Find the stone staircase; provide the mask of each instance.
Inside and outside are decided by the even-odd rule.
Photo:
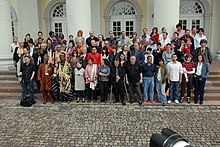
[[[0,71],[0,99],[15,99],[19,100],[21,97],[21,85],[19,84],[15,75],[16,75],[15,71]],[[205,91],[205,100],[210,101],[220,101],[220,61],[215,61],[210,67],[210,74],[207,79]],[[35,93],[36,98],[42,99],[42,94],[40,93]],[[193,97],[193,94],[192,95]]]

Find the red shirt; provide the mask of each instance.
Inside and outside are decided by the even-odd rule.
[[[159,33],[155,33],[157,34],[153,34],[151,37],[155,39],[156,43],[158,43],[159,37]]]
[[[94,59],[93,64],[95,64],[100,65],[101,63],[101,55],[98,53],[92,54],[94,53],[89,53],[87,57],[87,61],[88,60],[91,58],[93,58]]]
[[[186,68],[187,71],[193,71],[193,68],[195,68],[195,66],[194,62],[183,62],[182,65],[183,68]],[[192,74],[187,74],[188,76],[192,76]]]
[[[184,53],[186,53],[190,54],[190,49],[189,48],[186,48],[182,49],[183,54]]]

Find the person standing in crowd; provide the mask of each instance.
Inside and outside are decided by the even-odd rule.
[[[94,37],[94,31],[90,31],[89,34],[89,36],[86,40],[86,44],[89,46],[91,46],[91,40],[95,40],[97,43],[98,39],[95,35]]]
[[[63,52],[61,52],[60,55],[60,61],[55,64],[54,76],[57,76],[60,82],[59,83],[59,90],[60,88],[59,92],[58,92],[56,97],[60,98],[59,99],[59,101],[68,101],[68,102],[70,101],[72,97],[70,92],[71,88],[71,67],[67,61],[66,60],[66,54]]]
[[[35,73],[35,67],[33,63],[31,63],[30,58],[30,56],[29,55],[25,55],[24,58],[24,63],[22,63],[20,73],[21,71],[20,75],[22,76],[22,98],[24,98],[29,94],[32,99],[34,99],[34,84],[33,80]]]
[[[80,102],[80,98],[82,98],[82,101],[84,104],[85,100],[85,95],[86,97],[85,92],[85,71],[82,67],[82,63],[80,61],[76,61],[78,62],[75,64],[77,64],[75,70],[74,68],[74,72],[75,78],[74,76],[75,81],[74,88],[76,92],[77,101],[75,102],[79,103]]]
[[[154,104],[155,103],[154,98],[154,77],[156,69],[156,65],[154,64],[153,64],[152,60],[152,56],[148,56],[147,58],[147,62],[143,65],[142,70],[144,79],[143,83],[144,81],[144,87],[143,89],[144,93],[143,91],[144,104],[146,104],[148,100],[148,89],[149,91],[149,99],[152,104]]]
[[[125,57],[125,61],[128,62],[130,61],[130,53],[129,49],[127,45],[123,45],[121,49],[123,50],[118,53],[120,54],[124,54]]]
[[[101,65],[98,69],[99,81],[100,92],[101,98],[100,102],[104,102],[107,103],[108,93],[108,88],[109,90],[108,84],[109,86],[109,80],[110,72],[109,61],[107,59],[103,59],[102,61],[101,59]]]
[[[166,46],[166,50],[167,51],[163,52],[162,57],[164,59],[164,63],[167,64],[172,61],[172,56],[174,53],[174,51],[171,51],[171,45],[169,42]]]
[[[52,103],[54,103],[52,96],[52,90],[51,92],[52,86],[52,80],[51,78],[53,74],[53,67],[52,63],[49,62],[49,57],[46,53],[43,58],[43,63],[40,64],[38,71],[38,80],[39,80],[41,84],[40,85],[40,90],[43,94],[43,104],[46,104],[49,100]]]
[[[192,53],[196,62],[198,62],[198,58],[197,58],[199,54],[202,54],[204,58],[204,62],[205,62],[211,65],[212,63],[212,54],[210,50],[207,46],[207,41],[206,39],[202,39],[200,42],[201,47],[198,48]]]
[[[126,32],[124,31],[122,31],[121,34],[121,36],[118,40],[118,42],[122,43],[119,45],[123,46],[125,44],[129,46],[130,46],[130,39],[126,36]]]
[[[91,41],[91,46],[88,46],[87,48],[87,52],[90,53],[92,52],[92,47],[95,46],[97,47],[97,52],[100,53],[101,53],[101,49],[103,48],[99,48],[97,45],[97,43],[93,38]]]
[[[56,51],[54,53],[53,57],[54,63],[56,63],[60,62],[60,56],[62,52],[63,54],[62,49],[62,47],[59,43],[56,47]]]
[[[108,53],[111,54],[112,52],[113,45],[112,48],[109,44],[109,41],[105,40],[104,43],[108,50]],[[117,46],[114,45],[116,48],[117,51]]]
[[[201,47],[201,43],[200,43],[202,39],[208,40],[207,39],[207,38],[204,34],[204,29],[203,28],[199,28],[198,31],[198,33],[196,37],[195,38],[195,48],[197,48]]]
[[[164,105],[166,105],[167,101],[165,89],[166,85],[166,81],[168,74],[168,72],[166,64],[164,64],[164,60],[161,58],[159,58],[158,63],[159,61],[159,66],[157,66],[156,71],[155,78],[156,78],[155,82],[156,80],[156,87],[158,99],[158,101]]]
[[[128,62],[125,60],[125,56],[122,52],[120,55],[119,53],[119,57],[120,65],[124,67],[125,68],[126,67]]]
[[[152,60],[152,64],[154,61],[154,57],[152,53],[152,48],[147,48],[145,54],[145,58],[144,56],[145,60],[144,63],[147,63],[148,62],[148,58],[147,60],[148,56],[149,56],[153,57],[152,58],[151,62]]]
[[[201,54],[200,54],[196,57],[198,58],[196,64],[195,68],[194,81],[195,85],[194,96],[194,103],[197,104],[199,99],[200,106],[201,104],[202,106],[204,99],[204,90],[206,82],[206,80],[209,74],[209,69],[208,65],[205,61],[204,56]]]
[[[179,83],[181,83],[182,79],[182,75],[183,71],[181,63],[177,61],[177,56],[176,54],[172,54],[172,61],[168,63],[167,68],[168,66],[168,84],[170,84],[170,93],[168,103],[169,105],[174,99],[174,101],[177,105],[179,103],[178,99],[179,99],[178,93],[179,89]]]
[[[41,50],[38,46],[36,49],[36,51],[33,55],[33,57],[35,65],[36,72],[34,78],[35,81],[37,85],[37,90],[40,91],[40,82],[37,78],[38,76],[38,72],[37,72],[41,63],[43,63],[43,53],[42,55]]]
[[[171,43],[170,39],[168,37],[168,33],[166,32],[165,31],[162,35],[162,40],[160,40],[161,46],[163,49],[164,50],[167,44]]]
[[[190,36],[190,30],[188,29],[185,30],[185,35],[184,35],[179,39],[181,40],[186,39],[186,43],[188,46],[189,49],[190,47],[190,53],[192,53],[195,49],[194,45],[194,41],[193,37]]]
[[[147,31],[147,28],[143,28],[143,34],[144,35],[140,36],[139,40],[142,41],[144,40],[145,42],[149,43],[149,39],[151,38],[147,33],[148,29]]]
[[[155,26],[152,30],[151,35],[150,33],[150,37],[154,39],[155,40],[155,44],[157,44],[159,40],[159,35],[157,26],[156,28]]]
[[[70,64],[73,69],[77,66],[76,65],[77,61],[79,61],[79,57],[78,53],[74,50],[72,53],[71,57],[70,58]]]
[[[106,39],[109,43],[110,47],[113,47],[111,46],[116,45],[116,39],[114,35],[115,34],[111,34],[109,39],[106,38]]]
[[[53,35],[55,36],[52,36],[53,42],[52,40],[51,46],[53,51],[56,51],[56,46],[59,45],[61,46],[61,51],[62,49],[62,44],[58,42],[58,40],[57,36]]]
[[[82,64],[82,68],[85,69],[87,64],[87,48],[85,43],[83,46],[81,55],[79,56],[79,60]]]
[[[173,35],[173,41],[172,39],[171,43],[175,44],[175,51],[181,47],[181,40],[179,38],[179,34],[176,32],[174,32]]]
[[[34,60],[32,56],[30,56],[29,52],[29,50],[30,52],[29,47],[25,47],[27,48],[23,48],[23,54],[20,59],[20,68],[22,64],[25,63],[24,57],[27,56],[31,57],[30,58],[30,62],[35,65]]]
[[[146,48],[151,48],[152,50],[152,52],[157,49],[157,47],[156,42],[154,38],[150,38],[149,41],[149,43]]]
[[[138,62],[136,62],[136,58],[135,56],[131,56],[130,58],[130,62],[126,67],[126,83],[129,87],[130,91],[130,103],[134,103],[135,101],[139,103],[139,105],[142,105],[143,100],[141,94],[140,84],[142,84],[143,80],[142,72],[142,68]],[[136,93],[137,95],[136,100],[134,96],[134,95]]]
[[[166,27],[162,27],[161,32],[160,36],[159,34],[159,38],[158,42],[161,42],[159,41],[163,40],[163,33],[167,33],[168,35],[167,31],[168,32]],[[166,37],[169,38],[169,36]]]
[[[66,52],[67,56],[72,57],[72,53],[75,49],[73,45],[74,45],[73,41],[70,41],[67,49],[66,48]]]
[[[46,43],[50,42],[51,44],[53,41],[53,36],[56,34],[52,31],[49,32],[49,37],[46,42]]]
[[[159,59],[162,58],[162,53],[163,53],[160,47],[161,47],[161,43],[157,43],[157,49],[153,51],[154,61],[153,63],[157,65],[159,65]]]
[[[24,52],[23,49],[23,44],[24,46],[23,42],[19,42],[19,46],[15,48],[15,50],[13,54],[13,61],[16,68],[16,76],[18,77],[18,81],[20,84],[21,80],[21,77],[19,77],[21,64],[21,60],[20,60]]]
[[[75,43],[77,44],[80,39],[82,43],[83,44],[87,43],[85,42],[85,38],[83,36],[83,31],[82,30],[78,30],[77,35],[77,37],[75,37]]]
[[[87,97],[88,102],[91,102],[93,96],[93,101],[95,102],[97,101],[96,88],[98,76],[97,68],[97,64],[94,64],[94,60],[93,58],[89,58],[88,61],[88,65],[86,67],[85,73],[86,83],[87,95],[88,99]]]
[[[99,40],[96,42],[96,46],[98,46],[100,50],[105,46],[104,41],[104,36],[101,34],[99,34],[98,37]]]
[[[28,32],[25,36],[24,43],[24,48],[28,47],[29,46],[28,44],[29,40],[30,42],[34,42],[33,39],[32,39],[30,34]]]
[[[28,43],[28,47],[29,45],[30,53],[29,51],[30,56],[34,56],[33,55],[35,51],[35,48],[33,40],[29,40]]]
[[[142,50],[140,50],[140,44],[138,43],[134,43],[134,49],[135,50],[131,51],[131,56],[135,56],[135,62],[136,60],[137,64],[142,65],[143,64],[145,59],[144,55],[144,51]]]
[[[94,46],[92,48],[92,53],[88,53],[87,59],[90,60],[88,59],[93,58],[93,64],[96,64],[98,67],[101,63],[101,56],[98,52],[97,54],[97,48],[98,47]]]
[[[116,58],[119,58],[119,53],[117,53],[117,48],[118,47],[114,46],[112,48],[112,53],[110,53],[108,59],[110,63],[110,65],[113,65]]]
[[[176,26],[176,31],[179,35],[180,38],[185,35],[185,32],[182,28],[182,24],[178,23]]]
[[[38,34],[38,38],[35,40],[35,44],[39,44],[38,40],[40,39],[42,42],[43,43],[45,43],[45,39],[43,37],[43,32],[42,31],[38,31],[37,36]]]
[[[184,74],[182,78],[181,89],[181,94],[180,103],[183,103],[184,100],[185,90],[187,87],[187,103],[190,103],[191,101],[191,89],[192,85],[193,75],[195,72],[195,65],[193,61],[192,63],[192,56],[193,55],[189,54],[186,56],[187,60],[186,61],[182,63],[183,70],[183,74]]]
[[[109,57],[108,48],[105,46],[104,46],[101,52],[101,59],[108,59]]]
[[[77,53],[78,54],[80,55],[82,53],[82,49],[83,45],[82,40],[78,40],[78,42],[76,42],[77,46],[76,45],[75,50]]]
[[[15,35],[13,38],[13,43],[11,44],[11,48],[12,58],[14,54],[16,48],[19,47],[18,39]]]
[[[115,100],[113,103],[117,103],[121,101],[122,105],[126,105],[125,101],[124,100],[124,90],[125,86],[124,88],[125,73],[125,69],[124,67],[120,65],[120,62],[118,58],[117,57],[114,61],[114,63],[111,67],[111,80],[112,82]]]

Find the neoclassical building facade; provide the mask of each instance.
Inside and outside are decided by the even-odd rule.
[[[148,32],[150,33],[151,29],[155,26],[159,28],[166,27],[171,34],[175,29],[175,25],[179,22],[182,24],[184,29],[188,28],[197,27],[197,28],[202,27],[205,29],[205,35],[207,36],[209,45],[216,59],[218,58],[218,53],[220,50],[220,31],[219,27],[220,21],[220,0],[0,0],[0,11],[4,14],[0,21],[0,32],[4,34],[0,36],[3,42],[3,48],[1,48],[2,55],[0,55],[0,66],[9,64],[8,61],[11,52],[7,53],[10,49],[6,50],[10,45],[12,36],[17,36],[19,40],[23,40],[25,34],[30,33],[33,38],[37,38],[37,33],[40,29],[44,33],[44,37],[48,36],[48,32],[52,30],[57,34],[63,33],[67,38],[71,33],[75,36],[78,29],[82,29],[84,32],[84,36],[87,37],[90,30],[94,30],[96,35],[101,34],[107,35],[110,30],[114,32],[115,36],[118,37],[121,31],[125,31],[129,37],[135,30],[140,36],[144,27],[148,28]]]

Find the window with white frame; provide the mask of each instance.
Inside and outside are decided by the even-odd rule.
[[[181,23],[183,27],[184,31],[186,29],[191,29],[193,27],[198,28],[196,29],[203,27],[204,21],[204,10],[201,4],[196,0],[181,0],[180,3],[180,18],[179,23]]]
[[[66,19],[66,6],[63,2],[63,4],[59,4],[55,6],[53,10],[51,12],[51,27],[53,31],[54,31],[57,36],[61,35],[59,34],[64,34],[65,38],[67,34],[66,30],[68,29],[66,29],[67,25],[65,24],[67,24]]]
[[[116,37],[117,38],[119,38],[121,34],[122,31],[125,31],[127,36],[130,37],[131,37],[133,32],[136,30],[135,25],[136,16],[135,18],[136,12],[135,8],[131,3],[127,2],[124,2],[125,1],[121,2],[117,2],[111,9],[111,29]]]

